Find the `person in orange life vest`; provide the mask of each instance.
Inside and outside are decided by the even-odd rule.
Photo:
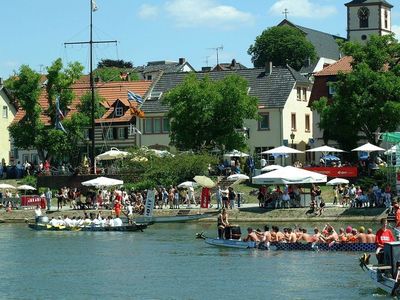
[[[121,204],[119,200],[115,200],[114,207],[114,209],[116,217],[119,217],[121,212]]]
[[[388,222],[386,218],[381,218],[381,223],[382,227],[377,231],[375,241],[377,247],[376,254],[377,259],[379,264],[382,264],[384,259],[384,254],[383,252],[384,244],[389,242],[393,242],[396,240],[395,239],[391,230],[387,228]]]

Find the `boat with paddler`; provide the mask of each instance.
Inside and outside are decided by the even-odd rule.
[[[78,231],[102,232],[131,232],[142,231],[147,228],[148,224],[139,224],[135,223],[126,225],[118,226],[106,226],[102,227],[98,226],[80,226],[70,227],[62,225],[57,226],[53,226],[49,224],[41,223],[28,223],[28,227],[34,230],[39,231]]]

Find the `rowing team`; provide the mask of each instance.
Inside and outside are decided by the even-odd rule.
[[[362,225],[358,230],[348,226],[346,229],[340,228],[338,233],[331,224],[326,224],[321,232],[318,228],[314,228],[313,233],[308,233],[306,229],[302,228],[284,228],[283,232],[276,226],[272,226],[270,231],[269,226],[265,226],[263,231],[258,229],[254,230],[250,226],[247,230],[248,234],[242,241],[253,241],[266,243],[271,242],[296,243],[296,242],[317,243],[361,243],[375,243],[375,234],[372,233],[372,229],[370,227],[365,233],[365,229]]]
[[[95,218],[94,214],[90,214],[90,218],[86,213],[84,217],[78,216],[79,217],[74,216],[70,218],[65,214],[64,218],[60,216],[57,218],[52,217],[48,224],[54,227],[60,227],[64,226],[73,228],[74,227],[113,227],[122,226],[123,224],[122,220],[118,217],[113,218],[113,216],[103,217],[99,213]]]

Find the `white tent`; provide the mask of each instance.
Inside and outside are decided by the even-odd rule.
[[[323,146],[306,150],[306,152],[322,152],[324,154],[339,152],[344,152],[343,150],[332,147],[325,145]]]
[[[111,178],[103,177],[97,177],[97,178],[83,182],[82,181],[82,185],[90,187],[94,187],[97,188],[114,186],[123,185],[123,181],[121,180]]]
[[[29,190],[33,191],[31,190],[36,190],[36,188],[32,186],[28,185],[20,185],[22,186],[18,186],[17,189],[20,190],[25,190],[25,191]]]
[[[5,183],[0,183],[0,189],[16,189],[16,187],[12,185]]]
[[[282,166],[278,165],[268,165],[264,167],[261,170],[261,172],[268,172],[283,168]]]
[[[299,154],[303,153],[302,151],[292,148],[285,146],[281,146],[265,151],[261,152],[261,154]]]
[[[176,187],[183,188],[188,188],[193,187],[193,188],[197,186],[197,183],[192,181],[186,181],[181,183]]]
[[[354,149],[351,150],[353,151],[370,152],[381,151],[385,151],[385,149],[377,146],[370,143],[367,143],[363,145]]]
[[[267,173],[266,173],[253,177],[252,182],[255,184],[294,184],[317,183],[325,183],[327,180],[327,176],[322,174],[290,166],[289,166]]]
[[[349,182],[349,180],[342,178],[335,178],[331,180],[326,183],[326,185],[333,185],[344,184],[348,184]]]

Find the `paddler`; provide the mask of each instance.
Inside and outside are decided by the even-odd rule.
[[[218,237],[219,239],[223,239],[225,228],[227,228],[231,225],[229,225],[227,209],[223,208],[218,216],[217,220],[218,232]]]
[[[382,218],[381,221],[381,225],[382,227],[377,231],[376,236],[375,242],[377,247],[376,253],[377,261],[378,259],[378,264],[383,264],[384,262],[384,254],[383,252],[384,244],[389,242],[393,242],[396,240],[395,239],[391,230],[387,228],[388,224],[388,222],[386,218]]]

